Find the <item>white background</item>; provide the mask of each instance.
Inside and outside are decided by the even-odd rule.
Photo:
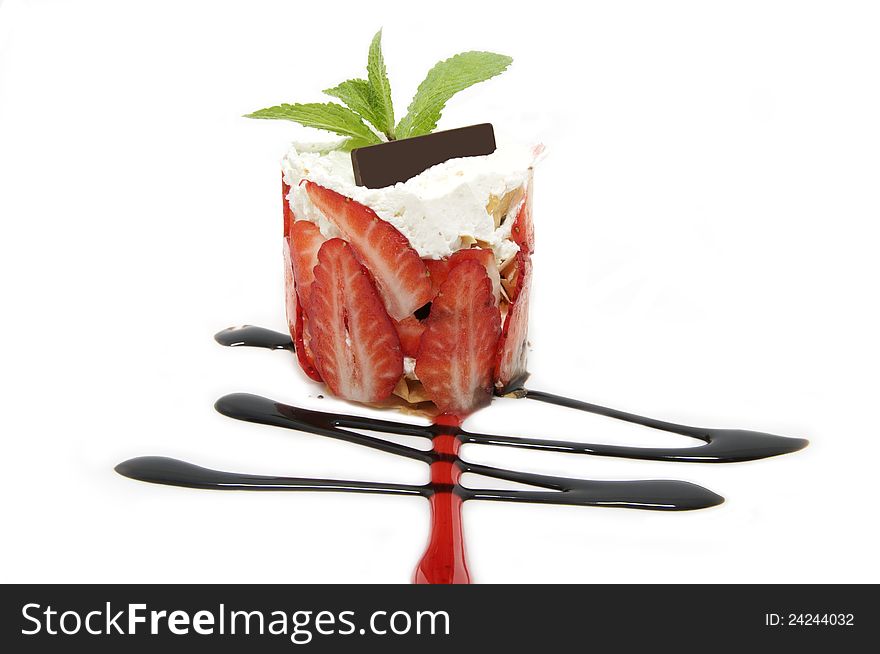
[[[223,349],[211,340],[215,330],[245,322],[283,329],[278,160],[291,139],[307,135],[295,124],[247,121],[240,114],[281,101],[320,101],[320,90],[362,73],[369,39],[381,25],[398,113],[432,63],[464,49],[489,49],[513,55],[509,73],[453,99],[441,127],[491,120],[500,130],[547,143],[550,154],[536,174],[537,240],[530,386],[684,423],[751,428],[811,438],[809,450],[779,459],[725,466],[655,463],[466,447],[466,458],[534,471],[597,478],[679,478],[705,485],[728,498],[720,508],[680,514],[473,502],[464,507],[470,567],[478,582],[878,582],[877,493],[878,442],[880,147],[880,16],[873,2],[626,2],[566,3],[442,2],[420,11],[418,3],[194,2],[5,1],[0,8],[0,275],[2,282],[2,581],[203,582],[407,582],[426,541],[428,508],[421,498],[294,493],[213,493],[135,483],[113,473],[114,463],[141,454],[163,454],[222,469],[258,473],[422,482],[426,467],[351,445],[223,418],[211,406],[225,392],[248,391],[304,406],[353,410],[318,394],[285,353]],[[502,400],[467,421],[470,429],[631,444],[679,443],[676,437],[527,401]]]

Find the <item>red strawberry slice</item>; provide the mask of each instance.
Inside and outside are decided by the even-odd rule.
[[[297,337],[296,328],[297,298],[295,289],[294,276],[290,247],[289,238],[285,237],[283,244],[284,270],[285,286],[285,301],[286,315],[289,329],[291,336],[295,341]]]
[[[522,250],[529,254],[534,253],[534,227],[532,217],[532,211],[531,188],[529,188],[517,214],[511,230],[511,239],[519,245]]]
[[[517,278],[515,298],[508,310],[498,345],[494,371],[495,385],[500,395],[520,386],[527,376],[526,366],[531,275],[531,261],[529,256],[522,251],[517,254]]]
[[[509,263],[504,267],[504,277],[501,283],[510,302],[514,302],[517,298],[519,293],[527,281],[528,276],[522,273],[526,266],[526,262],[528,259],[530,269],[530,255],[520,250]]]
[[[325,242],[318,252],[318,264],[315,268],[308,317],[313,336],[312,345],[315,353],[318,370],[334,394],[350,400],[365,402],[376,402],[389,396],[403,373],[403,359],[399,338],[366,268],[359,263],[350,245],[342,239],[334,238]]]
[[[432,297],[436,295],[448,275],[449,269],[449,263],[448,259],[422,259],[429,273],[429,277],[432,285]]]
[[[285,301],[288,327],[293,340],[298,361],[304,372],[312,379],[318,382],[323,381],[314,363],[314,356],[310,348],[310,337],[308,321],[305,317],[296,289],[289,243],[289,239],[285,238],[284,243],[285,275]]]
[[[293,222],[290,231],[291,258],[294,276],[300,298],[303,304],[308,306],[311,286],[314,279],[313,270],[318,261],[318,252],[321,246],[326,240],[321,233],[317,225],[309,221],[301,220]]]
[[[282,171],[282,192],[284,236],[287,237],[289,233],[290,226],[295,220],[293,212],[287,199],[287,197],[290,191],[290,187],[284,180],[284,176]]]
[[[307,182],[306,189],[313,204],[336,225],[350,243],[359,258],[372,274],[390,316],[396,320],[402,320],[431,299],[432,289],[427,269],[407,239],[394,226],[378,217],[373,210],[329,189]]]
[[[416,373],[431,398],[442,412],[462,417],[490,401],[492,389],[492,372],[500,330],[500,313],[494,302],[491,283],[484,266],[473,260],[466,260],[453,267],[433,302],[431,312],[425,323],[425,329],[416,361]]]
[[[287,316],[298,360],[302,369],[312,379],[319,382],[323,381],[315,363],[315,358],[310,346],[311,337],[308,318],[304,312],[304,307],[308,302],[314,277],[313,269],[317,262],[317,252],[324,240],[317,226],[307,221],[293,221],[289,228],[289,238],[285,239]]]
[[[319,382],[323,381],[315,362],[315,356],[311,346],[312,341],[309,322],[303,311],[302,305],[297,299],[296,308],[296,326],[297,336],[295,342],[295,349],[298,361],[304,372],[313,380]]]
[[[425,329],[425,325],[413,316],[410,316],[401,321],[396,321],[395,326],[400,340],[403,356],[416,357],[417,355],[422,335]]]
[[[492,283],[492,288],[496,303],[500,300],[501,286],[500,275],[494,253],[492,250],[477,248],[458,250],[449,257],[449,261],[450,269],[465,260],[474,260],[480,263],[485,267],[490,279]]]
[[[422,259],[428,269],[434,296],[437,293],[448,275],[450,269],[462,261],[469,259],[475,260],[484,265],[490,278],[497,303],[500,296],[501,285],[500,276],[494,254],[491,250],[476,248],[458,250],[447,259],[434,260],[428,259]]]

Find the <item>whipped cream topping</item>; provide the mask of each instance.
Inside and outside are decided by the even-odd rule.
[[[349,153],[332,150],[333,144],[294,144],[282,160],[284,179],[291,189],[287,199],[297,219],[316,223],[326,238],[340,237],[339,231],[311,202],[301,182],[307,180],[333,190],[373,209],[378,216],[396,226],[422,258],[440,259],[477,242],[493,250],[500,264],[516,254],[519,247],[510,237],[512,225],[522,200],[522,194],[536,159],[536,151],[532,146],[502,145],[491,155],[452,159],[432,167],[405,182],[378,189],[356,186]]]

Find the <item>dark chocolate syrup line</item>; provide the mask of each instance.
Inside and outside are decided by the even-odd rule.
[[[433,453],[348,430],[342,427],[369,429],[382,432],[430,438],[430,428],[389,421],[315,411],[284,404],[256,395],[244,393],[236,393],[221,397],[215,404],[215,408],[219,413],[238,420],[282,427],[329,437],[361,445],[393,454],[429,463],[434,462]]]
[[[460,436],[464,443],[474,443],[540,450],[635,459],[683,462],[726,463],[756,460],[791,453],[805,448],[809,443],[807,439],[785,437],[763,432],[733,429],[699,428],[659,420],[539,391],[522,389],[523,397],[608,417],[652,428],[658,430],[690,437],[703,441],[705,445],[677,448],[660,448],[621,446],[519,437],[501,436],[474,433],[463,431]]]
[[[255,347],[275,350],[280,349],[294,351],[295,347],[291,337],[287,334],[260,327],[248,325],[228,328],[215,334],[214,338],[221,345],[232,347],[242,346],[247,347]]]
[[[585,506],[627,508],[649,510],[694,510],[718,505],[724,502],[723,497],[701,486],[687,482],[671,480],[603,481],[549,476],[501,469],[460,461],[461,471],[551,489],[551,492],[543,491],[481,489],[462,488],[463,499],[474,499]]]
[[[224,490],[287,491],[332,491],[406,495],[430,496],[434,490],[428,485],[422,486],[390,483],[253,475],[220,471],[202,467],[172,458],[156,456],[147,456],[130,459],[117,465],[114,469],[121,475],[144,482],[201,489]]]

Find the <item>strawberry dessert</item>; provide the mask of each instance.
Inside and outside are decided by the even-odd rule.
[[[529,305],[534,237],[532,218],[532,171],[539,148],[509,144],[497,147],[489,124],[489,148],[481,151],[464,142],[465,152],[456,157],[456,131],[431,134],[446,100],[455,92],[504,71],[511,58],[484,52],[462,53],[437,64],[420,86],[406,116],[395,124],[378,33],[371,46],[366,80],[350,80],[327,92],[345,103],[281,105],[249,114],[255,118],[280,118],[334,132],[346,138],[335,143],[294,144],[282,160],[283,223],[287,319],[300,366],[311,379],[322,382],[339,398],[370,404],[396,403],[461,417],[488,403],[493,395],[517,388],[526,375]],[[419,171],[377,189],[358,182],[368,158],[364,157],[359,171],[356,156],[361,149],[387,148],[390,157],[392,142],[419,138],[406,146],[406,160],[387,161]]]
[[[525,377],[533,239],[528,164],[521,171],[521,182],[499,195],[488,194],[482,207],[487,229],[459,230],[483,234],[462,233],[429,252],[420,238],[418,250],[406,233],[419,237],[418,230],[431,220],[424,210],[398,216],[397,224],[380,216],[388,213],[388,202],[374,201],[374,208],[351,197],[365,194],[349,187],[348,195],[333,189],[352,185],[343,175],[328,180],[326,173],[334,167],[331,159],[322,168],[315,160],[333,158],[326,155],[299,154],[295,146],[284,160],[284,247],[288,322],[302,369],[313,380],[325,382],[334,394],[352,401],[378,403],[394,396],[413,405],[432,401],[439,411],[463,415],[488,402],[493,391],[503,392]],[[366,193],[378,200],[407,193],[398,187]],[[473,193],[474,187],[461,180],[448,202],[454,204],[455,191]],[[464,158],[445,167],[469,168],[470,161]],[[308,178],[309,166],[322,173]],[[422,174],[431,178],[440,172],[430,170]]]

